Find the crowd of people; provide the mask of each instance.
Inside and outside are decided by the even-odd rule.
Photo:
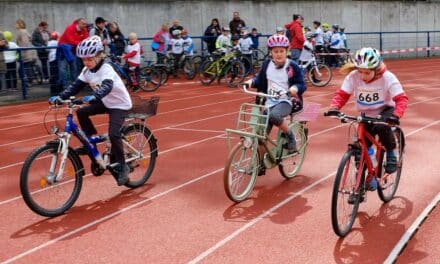
[[[0,31],[0,90],[17,91],[17,53],[16,48],[24,48],[37,47],[37,49],[21,50],[21,60],[23,61],[24,77],[29,84],[36,82],[35,73],[32,69],[33,65],[39,60],[41,65],[42,78],[45,83],[50,83],[51,93],[55,94],[65,89],[68,84],[78,76],[83,65],[75,55],[75,47],[83,40],[89,36],[99,36],[102,41],[106,53],[126,59],[127,63],[126,71],[137,73],[141,62],[139,57],[143,52],[143,47],[137,42],[137,33],[131,32],[127,41],[117,22],[110,22],[101,17],[96,17],[94,24],[88,24],[85,18],[78,18],[71,24],[67,26],[62,34],[50,30],[47,21],[41,21],[30,35],[27,29],[25,21],[21,19],[16,20],[16,31],[15,35],[10,31]],[[276,28],[276,34],[285,34],[290,42],[291,57],[294,61],[305,60],[310,52],[327,53],[337,53],[347,50],[347,39],[344,33],[344,28],[334,24],[330,28],[329,24],[318,21],[313,21],[313,32],[309,26],[303,26],[304,17],[295,13],[292,21],[281,27]],[[251,56],[252,50],[259,47],[259,39],[262,34],[255,28],[250,29],[241,17],[239,11],[234,11],[228,26],[222,26],[217,18],[213,18],[203,34],[203,40],[206,44],[208,53],[217,52],[226,53],[234,49],[240,50],[244,56]],[[158,64],[163,62],[167,55],[173,56],[177,62],[185,55],[193,55],[194,44],[186,29],[180,23],[179,19],[174,19],[170,24],[166,23],[162,24],[160,29],[154,34],[151,49],[155,52]],[[326,61],[333,66],[340,66],[336,56],[327,56]]]

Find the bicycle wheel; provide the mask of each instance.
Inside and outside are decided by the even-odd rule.
[[[256,179],[260,159],[255,144],[250,147],[246,147],[243,141],[235,146],[231,151],[227,160],[224,171],[224,186],[225,192],[229,199],[235,202],[240,202],[247,198],[253,189]]]
[[[216,79],[217,75],[215,62],[207,60],[208,61],[204,61],[200,67],[199,72],[199,79],[203,85],[209,85]]]
[[[246,74],[245,65],[244,67],[243,63],[237,60],[233,60],[232,62],[231,60],[225,71],[225,80],[229,87],[238,87],[239,84],[242,83]]]
[[[69,149],[62,178],[57,181],[54,178],[58,172],[62,157],[62,154],[58,152],[58,144],[46,144],[34,150],[25,161],[22,168],[20,176],[20,190],[25,202],[30,209],[41,216],[50,217],[59,216],[72,207],[80,193],[82,185],[82,178],[84,171],[82,164],[78,157]]]
[[[332,77],[332,72],[329,66],[328,66],[324,64],[320,64],[315,67],[312,67],[312,69],[308,71],[308,80],[315,86],[322,87],[326,85],[331,81]]]
[[[187,80],[191,80],[194,79],[196,71],[195,73],[195,71],[193,62],[190,58],[186,58],[183,62],[183,69],[184,75]]]
[[[383,174],[379,182],[380,182],[378,190],[378,194],[381,200],[386,203],[393,199],[398,187],[400,180],[401,173],[403,164],[403,158],[405,142],[404,137],[403,131],[398,127],[393,127],[393,132],[395,139],[396,143],[396,147],[395,152],[397,160],[397,169],[395,173],[389,174]],[[386,161],[384,159],[383,165],[381,171],[385,170]]]
[[[355,190],[356,186],[356,180],[357,170],[359,165],[356,161],[356,156],[360,156],[354,150],[350,149],[345,153],[340,162],[336,175],[334,183],[332,195],[331,216],[333,230],[338,236],[343,237],[349,232],[355,220],[361,198],[361,194],[359,190]]]
[[[252,63],[251,59],[248,58],[244,56],[243,55],[240,59],[240,60],[243,64],[245,68],[245,76],[252,75],[253,75],[254,72]]]
[[[296,176],[301,168],[305,156],[307,143],[307,138],[305,132],[304,127],[301,123],[295,122],[290,125],[290,129],[291,129],[295,137],[298,152],[291,154],[283,150],[283,154],[281,158],[281,162],[279,164],[279,170],[282,176],[286,178],[286,179],[290,179]],[[282,143],[285,144],[287,139],[282,138],[284,139]]]
[[[161,83],[161,73],[159,73],[156,69],[149,67],[144,67],[140,69],[140,74],[139,78],[140,80],[139,85],[142,90],[147,92],[151,92],[156,90],[160,87]]]
[[[194,68],[194,72],[195,74],[199,72],[198,71],[200,67],[204,60],[202,56],[200,55],[193,55],[195,56],[191,57],[191,60]]]
[[[124,185],[130,188],[135,188],[144,184],[149,178],[154,170],[156,159],[158,154],[156,140],[148,128],[140,124],[134,124],[123,128],[122,132],[124,140],[131,146],[128,146],[124,141],[124,152],[127,160],[136,157],[138,157],[132,161],[128,161],[127,164],[130,168],[129,181]],[[142,154],[142,157],[139,155]]]
[[[157,67],[158,66],[153,66],[154,70],[160,75],[160,85],[164,85],[168,80],[169,77],[167,72],[166,68],[161,66]],[[157,85],[159,83],[157,79],[153,78],[152,81],[153,84]]]
[[[261,66],[265,59],[267,59],[268,55],[268,54],[259,49],[254,49],[252,54],[253,64],[256,67],[261,67]]]

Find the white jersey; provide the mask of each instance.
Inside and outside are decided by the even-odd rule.
[[[109,79],[113,81],[113,87],[111,91],[105,96],[101,100],[106,107],[110,109],[117,109],[128,110],[132,108],[132,104],[131,99],[127,90],[120,77],[115,71],[111,65],[104,63],[97,72],[92,72],[85,67],[83,69],[78,79],[89,84],[94,91],[99,88],[103,80]]]
[[[186,54],[192,56],[194,54],[193,49],[193,41],[190,37],[186,37],[188,38],[184,39],[183,44],[183,49],[185,53]]]
[[[266,72],[267,77],[268,85],[267,93],[272,96],[276,95],[283,94],[279,99],[275,99],[269,98],[266,100],[265,107],[269,108],[281,102],[287,102],[290,104],[292,104],[288,96],[289,88],[287,68],[288,68],[291,60],[287,59],[285,65],[281,68],[277,68],[272,60],[270,61]]]
[[[56,51],[57,49],[55,48],[51,48],[53,49],[48,49],[49,53],[48,58],[49,62],[55,61],[56,59]],[[58,41],[56,40],[49,40],[47,46],[51,47],[49,46],[58,46]]]
[[[253,43],[252,39],[249,37],[245,38],[240,38],[238,43],[240,47],[240,51],[244,54],[252,54],[252,50],[251,48],[253,44]]]
[[[333,34],[329,29],[328,31],[324,32],[323,36],[323,40],[325,44],[329,45],[331,42],[331,38]]]
[[[370,83],[365,83],[361,78],[361,74],[356,70],[350,73],[344,80],[341,90],[349,94],[354,94],[354,98],[356,102],[356,108],[359,112],[363,112],[368,116],[376,117],[386,106],[395,107],[395,103],[391,98],[404,92],[401,84],[394,74],[388,71],[385,72],[382,77]]]
[[[299,58],[299,60],[303,62],[307,62],[314,58],[313,57],[312,51],[313,53],[313,46],[311,42],[310,41],[306,39],[303,45],[304,48],[302,49],[301,54]],[[306,48],[307,46],[308,50]]]
[[[225,53],[228,52],[228,49],[231,45],[231,40],[229,36],[230,35],[226,36],[222,34],[223,35],[218,36],[217,40],[216,41],[216,48],[220,50]]]
[[[16,62],[17,60],[17,51],[15,50],[6,50],[5,49],[4,54],[5,63],[9,63]],[[9,49],[15,49],[20,47],[14,42],[8,42]]]
[[[321,27],[318,27],[315,31],[316,36],[315,37],[316,45],[324,45],[324,34]]]
[[[130,43],[126,46],[125,50],[127,54],[132,52],[136,50],[136,54],[133,56],[127,59],[128,62],[138,65],[140,65],[141,61],[141,50],[139,42],[134,43],[136,44],[130,44]]]
[[[339,33],[333,33],[331,37],[330,48],[335,49],[340,49],[341,47],[341,42],[343,46],[343,40],[341,38]],[[332,43],[337,43],[335,44]]]
[[[173,54],[183,54],[184,40],[181,38],[177,39],[172,39],[170,40],[171,52]]]

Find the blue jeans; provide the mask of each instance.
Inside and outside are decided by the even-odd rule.
[[[301,49],[292,49],[291,52],[291,59],[296,62],[298,63],[299,58],[301,53]]]
[[[58,62],[58,85],[62,86],[63,90],[66,89],[69,82],[74,80],[78,75],[78,70],[77,63],[76,59],[70,62],[69,62],[65,59],[60,59]]]

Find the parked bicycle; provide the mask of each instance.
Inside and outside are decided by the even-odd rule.
[[[312,54],[312,59],[300,65],[301,68],[303,69],[305,78],[313,85],[318,87],[322,87],[325,86],[331,81],[332,77],[332,71],[328,65],[321,63],[317,63],[316,58],[314,54]]]
[[[56,138],[37,148],[28,156],[23,165],[20,176],[20,188],[24,201],[31,210],[40,215],[48,217],[54,217],[62,214],[71,208],[79,196],[85,171],[83,163],[78,154],[71,146],[72,135],[78,139],[88,151],[88,156],[91,161],[91,171],[94,176],[100,176],[108,169],[116,178],[118,174],[112,170],[119,163],[113,163],[113,158],[110,153],[110,142],[107,134],[90,137],[86,136],[73,120],[73,112],[84,102],[73,97],[62,101],[61,105],[56,104],[51,106],[48,113],[54,112],[55,119],[53,125],[49,128],[48,114],[45,115],[44,122],[46,129]],[[146,125],[147,118],[156,115],[159,97],[153,97],[148,100],[143,100],[138,97],[133,97],[133,107],[121,131],[126,163],[129,167],[129,181],[124,185],[130,188],[135,188],[144,184],[150,177],[154,169],[158,152],[155,138],[151,131]],[[64,130],[62,130],[57,118],[59,110],[68,112]],[[98,148],[98,143],[103,143],[104,147],[102,154]]]
[[[320,104],[306,104],[301,114],[293,113],[289,116],[291,122],[289,128],[295,136],[297,151],[291,154],[284,146],[288,141],[283,135],[281,130],[278,131],[276,140],[272,140],[267,130],[269,119],[270,109],[265,109],[264,105],[258,104],[243,103],[240,108],[236,129],[226,129],[228,139],[229,155],[227,159],[224,171],[224,188],[227,196],[234,202],[238,202],[242,201],[248,197],[252,191],[255,183],[260,166],[270,169],[278,166],[281,175],[287,179],[291,179],[297,175],[303,163],[306,151],[308,135],[307,122],[316,118],[319,112]],[[246,84],[243,87],[244,92],[262,98],[273,98],[272,96],[258,92],[247,91]],[[261,158],[258,150],[259,146],[263,147],[266,153]],[[234,136],[240,138],[234,147],[231,147]],[[261,165],[259,161],[263,161]]]
[[[340,119],[344,123],[350,122],[349,130],[350,142],[347,150],[340,161],[333,186],[331,212],[332,224],[333,230],[338,236],[343,237],[350,231],[356,217],[360,202],[366,201],[366,196],[370,182],[376,180],[378,184],[377,191],[380,198],[385,203],[392,200],[397,190],[402,169],[405,144],[404,134],[399,126],[393,126],[392,129],[396,144],[397,171],[390,174],[384,173],[385,169],[386,159],[384,154],[386,151],[383,145],[370,134],[366,130],[365,126],[371,124],[381,124],[390,125],[379,118],[368,117],[363,114],[359,116],[351,116],[341,113],[336,116],[330,116],[327,112],[323,115]],[[367,140],[371,142],[376,149],[375,159],[378,165],[374,166],[372,160],[369,155],[367,145]]]

